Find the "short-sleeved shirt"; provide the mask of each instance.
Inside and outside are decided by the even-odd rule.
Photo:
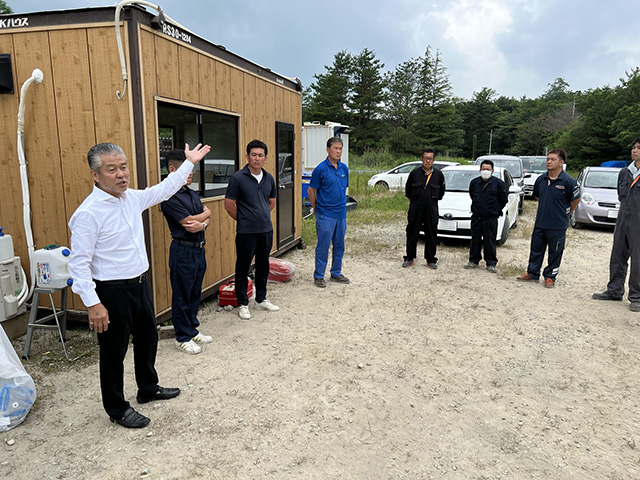
[[[204,231],[194,232],[189,232],[184,228],[180,222],[189,216],[198,215],[204,211],[203,205],[199,195],[187,186],[184,186],[168,200],[161,203],[161,209],[166,219],[172,238],[192,242],[201,242],[204,238]]]
[[[319,164],[313,171],[309,186],[316,191],[316,205],[315,209],[316,213],[333,218],[346,218],[346,189],[348,188],[349,174],[348,167],[340,160],[335,168],[327,157],[324,161]]]
[[[263,175],[259,184],[247,165],[232,176],[224,197],[236,201],[237,215],[237,224],[236,231],[240,234],[250,234],[265,233],[273,231],[271,220],[269,199],[276,198],[277,192],[274,177],[263,169]]]
[[[567,229],[569,225],[570,211],[571,203],[580,198],[579,188],[575,179],[562,170],[558,177],[554,180],[549,179],[548,172],[539,176],[534,185],[533,194],[534,198],[539,198],[539,203],[535,222],[535,226],[547,229]]]

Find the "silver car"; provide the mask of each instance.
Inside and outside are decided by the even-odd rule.
[[[581,199],[579,204],[572,214],[570,221],[572,227],[576,229],[586,225],[614,226],[618,215],[620,205],[617,192],[617,180],[621,168],[601,167],[586,167],[579,174],[577,180],[580,189]]]

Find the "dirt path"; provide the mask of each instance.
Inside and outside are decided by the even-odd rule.
[[[137,406],[130,354],[127,359],[126,391],[134,406],[153,419],[148,428],[134,431],[111,425],[101,407],[96,363],[52,373],[35,372],[40,397],[23,425],[1,436],[0,477],[10,479],[187,479],[275,478],[308,479],[629,479],[640,478],[639,380],[636,369],[640,357],[639,316],[628,311],[628,302],[592,302],[591,293],[605,287],[612,235],[609,231],[571,230],[556,289],[544,289],[541,284],[518,284],[513,277],[525,270],[531,221],[529,212],[499,252],[498,275],[483,269],[463,270],[469,250],[452,244],[439,247],[440,269],[431,272],[421,264],[407,270],[400,267],[404,243],[404,222],[358,229],[349,226],[344,273],[353,281],[347,286],[330,283],[324,291],[312,286],[313,248],[291,251],[285,258],[297,265],[296,277],[287,284],[269,284],[269,299],[282,307],[278,313],[254,312],[251,321],[239,321],[235,311],[217,311],[215,304],[202,307],[202,331],[215,339],[200,355],[188,356],[174,349],[172,339],[161,340],[157,363],[162,385],[182,387],[184,393],[174,400]],[[35,360],[24,363],[28,371],[37,367]]]

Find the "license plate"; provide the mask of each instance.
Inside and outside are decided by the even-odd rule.
[[[444,231],[456,231],[457,229],[458,222],[454,220],[446,220],[440,219],[439,222],[438,229]]]
[[[616,209],[610,209],[612,210],[608,210],[607,217],[610,218],[617,218],[618,216],[618,210]]]

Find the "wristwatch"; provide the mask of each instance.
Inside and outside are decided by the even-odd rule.
[[[202,222],[202,223],[204,226],[203,231],[205,231],[207,227],[208,226],[206,222]]]

